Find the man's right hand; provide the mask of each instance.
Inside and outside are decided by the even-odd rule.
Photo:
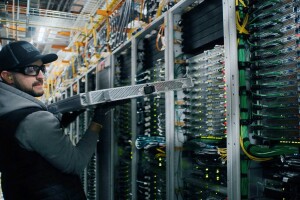
[[[105,117],[111,110],[117,106],[123,105],[130,102],[130,99],[125,99],[127,100],[121,100],[109,102],[104,103],[97,105],[97,106],[94,111],[94,118],[93,116],[92,121],[96,123],[101,124],[105,118]]]

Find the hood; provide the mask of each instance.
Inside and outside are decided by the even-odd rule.
[[[0,80],[0,116],[1,116],[10,112],[14,110],[21,109],[27,107],[36,107],[40,108],[44,110],[47,110],[45,104],[34,97],[2,82]]]

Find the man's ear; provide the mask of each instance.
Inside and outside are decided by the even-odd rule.
[[[6,71],[2,71],[0,75],[3,80],[4,81],[9,84],[13,84],[13,80],[11,72]]]

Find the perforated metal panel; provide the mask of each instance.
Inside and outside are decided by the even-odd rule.
[[[53,113],[57,113],[62,112],[60,113],[68,112],[80,109],[86,107],[102,103],[120,100],[134,98],[142,96],[164,92],[172,90],[179,90],[185,88],[192,87],[193,83],[191,78],[185,78],[169,81],[164,81],[152,83],[121,87],[101,90],[93,91],[76,95],[66,99],[59,101],[48,106],[49,111]]]

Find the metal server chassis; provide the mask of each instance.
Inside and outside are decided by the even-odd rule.
[[[131,86],[120,87],[100,90],[92,91],[78,94],[51,104],[48,106],[48,110],[54,114],[61,113],[69,112],[86,108],[87,107],[103,103],[110,102],[127,99],[135,98],[152,94],[175,90],[179,90],[184,88],[193,87],[193,83],[191,78],[184,78],[168,81],[163,81],[144,84],[140,84]]]

